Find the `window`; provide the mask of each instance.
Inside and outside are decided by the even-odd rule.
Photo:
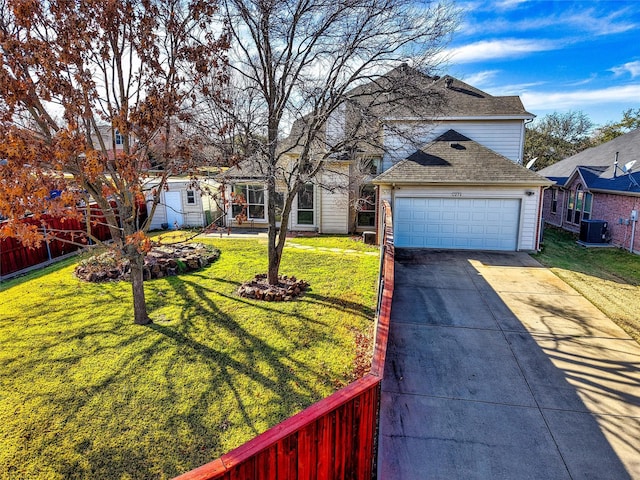
[[[195,191],[191,190],[187,190],[186,194],[187,198],[187,204],[193,205],[197,204],[196,203]]]
[[[551,191],[551,213],[556,214],[557,212],[558,193],[558,189],[554,187]]]
[[[232,216],[235,218],[245,216],[249,220],[254,219],[265,220],[265,202],[264,187],[261,185],[235,184],[233,188],[232,195]]]
[[[117,129],[115,132],[115,145],[124,145],[124,136],[120,134],[120,133]]]
[[[361,173],[366,174],[376,175],[381,173],[381,158],[362,158],[359,162],[359,169]]]
[[[361,189],[356,209],[357,211],[357,227],[375,227],[376,213],[376,193],[375,186],[371,185],[364,185]]]
[[[306,183],[298,193],[298,201],[297,224],[300,225],[314,225],[314,188],[312,183]]]
[[[575,224],[580,224],[581,220],[586,220],[590,218],[592,205],[592,193],[584,192],[582,185],[578,183],[575,192],[569,191],[569,197],[567,207],[567,213],[566,218],[567,222]]]

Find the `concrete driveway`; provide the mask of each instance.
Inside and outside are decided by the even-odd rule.
[[[386,369],[382,387],[378,473],[380,480],[475,479],[612,479],[640,479],[640,346],[569,286],[524,253],[487,253],[396,249],[396,277]]]

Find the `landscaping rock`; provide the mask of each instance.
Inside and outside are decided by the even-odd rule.
[[[170,245],[154,245],[151,250],[146,254],[143,269],[143,276],[144,280],[174,276],[179,273],[197,270],[217,260],[220,254],[219,250],[213,247],[198,243],[179,244]],[[75,274],[78,278],[90,282],[97,282],[130,280],[130,268],[128,260],[119,257],[111,250],[84,260],[76,267]]]
[[[259,274],[252,280],[241,285],[237,291],[238,295],[245,298],[268,301],[271,302],[290,301],[299,296],[309,288],[309,284],[303,280],[299,280],[294,277],[280,276],[279,281],[277,285],[269,285],[266,274]]]

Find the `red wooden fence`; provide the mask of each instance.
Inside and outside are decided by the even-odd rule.
[[[0,239],[0,278],[33,266],[42,264],[82,248],[81,244],[88,244],[86,237],[83,233],[86,228],[84,224],[75,219],[44,216],[41,221],[29,217],[21,220],[25,223],[36,225],[40,228],[45,227],[48,231],[58,230],[63,232],[56,233],[56,238],[43,243],[38,247],[28,247],[22,244],[19,239],[11,237]],[[90,207],[91,215],[91,232],[94,237],[102,241],[111,239],[111,235],[102,212],[93,203]],[[140,221],[143,222],[146,217],[146,205],[141,202]]]
[[[177,477],[175,480],[313,480],[371,479],[374,475],[380,390],[380,384],[383,376],[394,282],[394,252],[390,205],[385,202],[383,250],[381,264],[378,311],[375,335],[375,343],[371,370],[367,375],[283,422],[216,460]]]

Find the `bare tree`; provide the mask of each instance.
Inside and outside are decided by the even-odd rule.
[[[331,158],[352,157],[358,152],[373,152],[382,147],[380,121],[391,113],[388,108],[413,109],[416,103],[434,101],[429,93],[412,85],[405,73],[423,75],[435,71],[438,57],[456,25],[457,11],[451,4],[426,1],[403,0],[225,0],[222,5],[231,34],[230,66],[240,98],[251,99],[251,115],[244,117],[242,109],[229,109],[237,124],[244,124],[247,132],[260,132],[253,139],[253,147],[245,162],[262,175],[266,182],[268,230],[269,283],[276,284],[293,203],[305,184],[317,178]],[[285,187],[279,230],[277,227],[275,200],[278,184]],[[405,62],[411,64],[411,70],[400,66]]]

